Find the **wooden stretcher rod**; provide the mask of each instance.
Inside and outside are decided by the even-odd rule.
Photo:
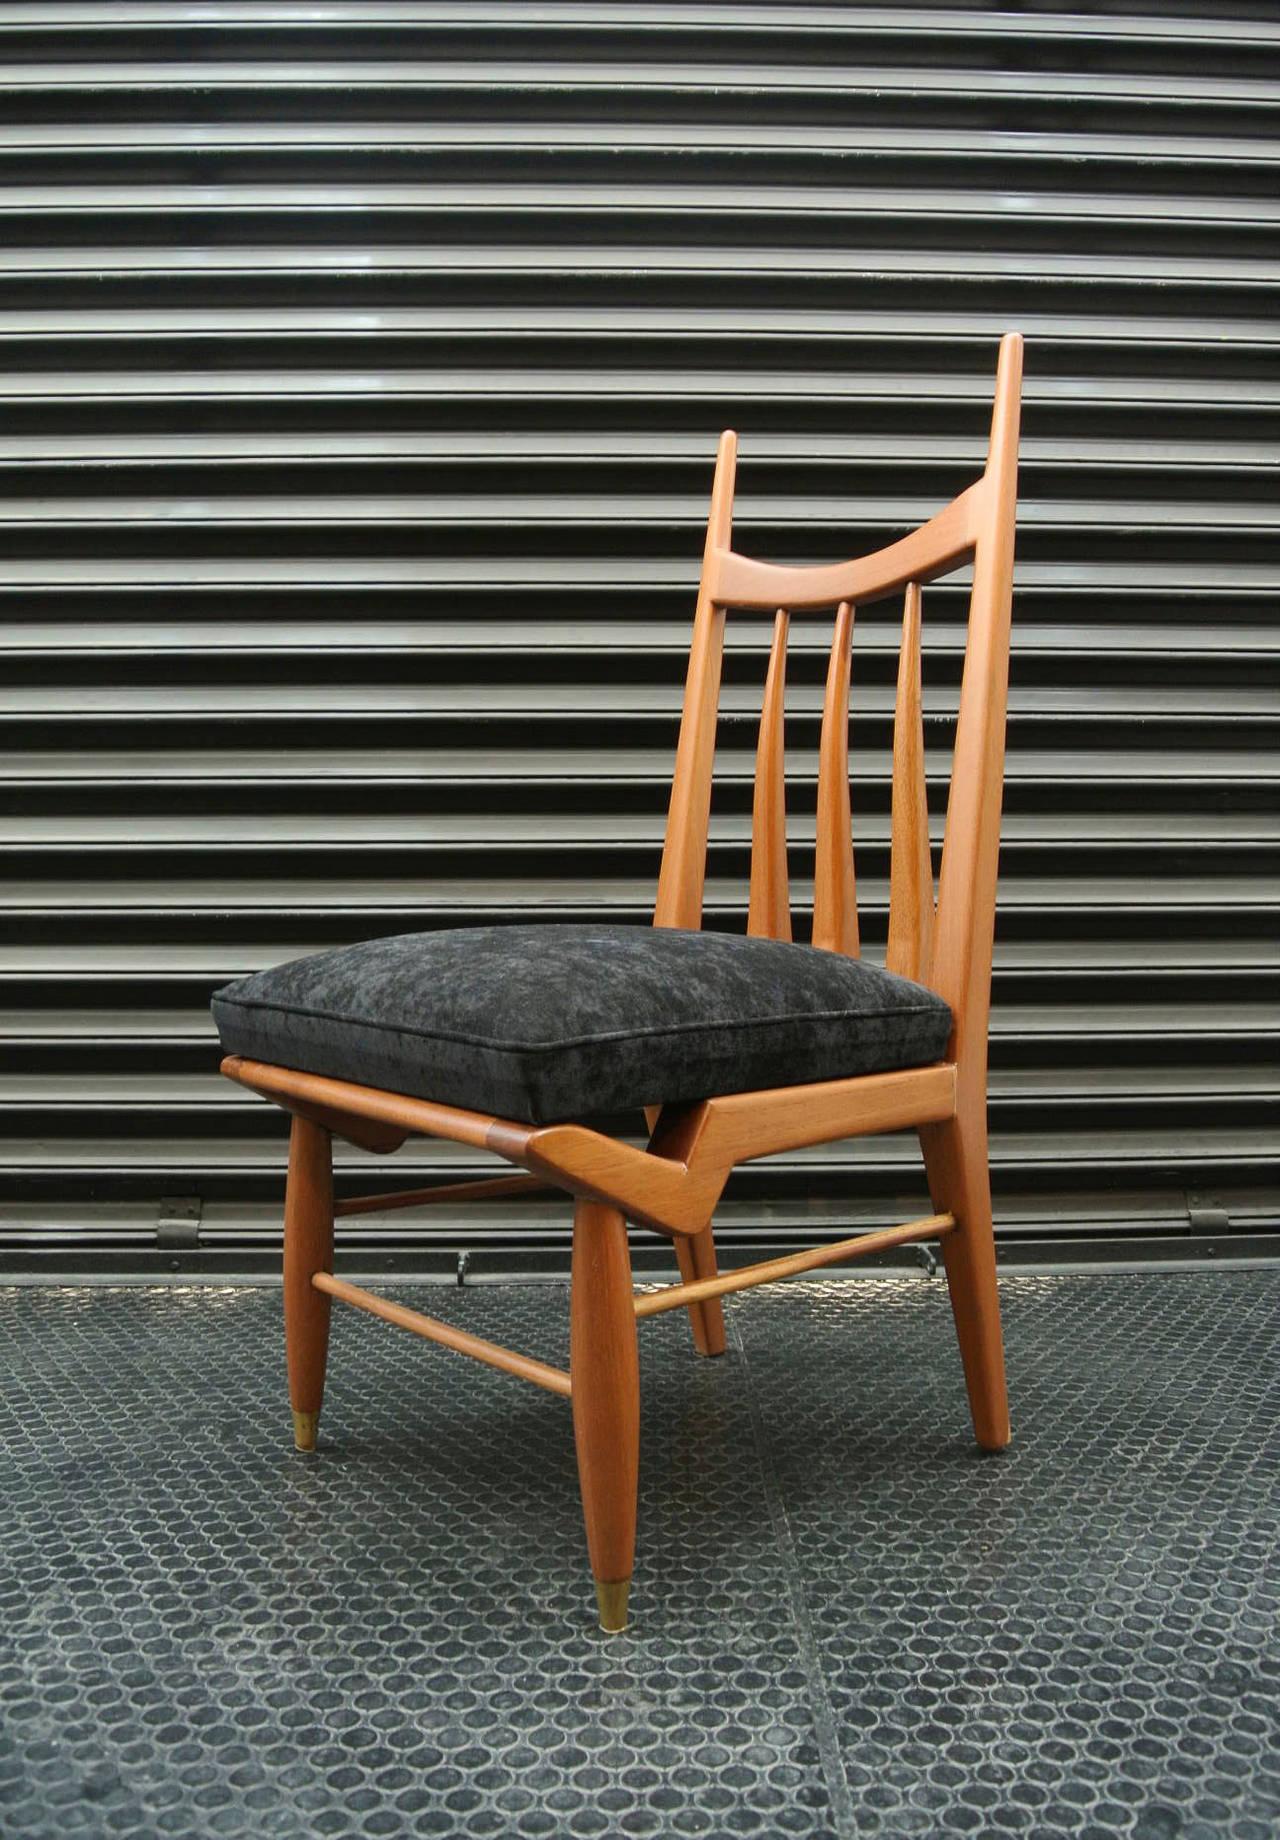
[[[946,1213],[925,1217],[901,1226],[857,1236],[826,1246],[746,1267],[713,1278],[672,1285],[633,1298],[636,1318],[651,1316],[713,1297],[773,1282],[799,1273],[844,1262],[904,1243],[942,1237],[955,1227],[954,1215]]]
[[[312,1287],[410,1332],[565,1397],[571,1397],[571,1380],[567,1372],[456,1329],[442,1322],[404,1307],[323,1271],[312,1275]]]
[[[414,1206],[465,1199],[479,1200],[550,1188],[541,1177],[525,1173],[489,1178],[476,1178],[419,1189],[353,1197],[335,1202],[334,1217],[360,1214],[369,1214]]]

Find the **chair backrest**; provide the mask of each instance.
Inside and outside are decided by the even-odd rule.
[[[950,1053],[959,1065],[962,1090],[984,1092],[1007,689],[1022,353],[1022,336],[1008,333],[1001,342],[988,459],[982,476],[922,527],[882,550],[850,562],[809,567],[776,566],[745,557],[730,545],[737,437],[728,431],[720,439],[654,924],[697,929],[701,922],[725,616],[729,608],[775,614],[774,634],[765,687],[755,779],[748,930],[756,935],[791,938],[784,814],[783,697],[789,611],[837,609],[820,738],[813,944],[855,955],[859,950],[848,767],[850,656],[854,605],[904,590],[905,604],[895,712],[888,966],[935,989],[951,1006],[955,1021]],[[973,566],[969,620],[939,885],[935,904],[926,797],[921,690],[921,585],[971,561]]]

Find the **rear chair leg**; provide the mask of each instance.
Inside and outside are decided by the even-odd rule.
[[[683,1282],[688,1283],[718,1275],[712,1228],[709,1224],[702,1232],[693,1236],[679,1235],[675,1240],[677,1259]],[[699,1354],[713,1356],[725,1353],[726,1341],[722,1306],[719,1297],[688,1305],[690,1321],[696,1349]],[[680,1108],[670,1108],[669,1115],[659,1106],[646,1107],[646,1117],[651,1134],[650,1148],[660,1154],[687,1155],[687,1146],[682,1144],[682,1130],[687,1120],[687,1111],[682,1115]]]
[[[307,1451],[315,1449],[324,1386],[330,1319],[330,1297],[312,1287],[311,1278],[316,1271],[332,1272],[334,1231],[331,1138],[329,1130],[296,1116],[292,1120],[285,1212],[283,1286],[287,1365],[296,1447]]]
[[[680,1236],[675,1240],[676,1255],[683,1281],[687,1283],[717,1276],[717,1262],[712,1230],[710,1226],[694,1236]],[[726,1337],[721,1300],[717,1297],[689,1305],[688,1310],[696,1349],[699,1354],[713,1356],[724,1354],[726,1347]]]
[[[997,1289],[985,1117],[963,1125],[959,1117],[921,1127],[920,1137],[934,1208],[955,1215],[957,1227],[943,1237],[941,1244],[977,1443],[986,1450],[1000,1450],[1010,1442],[1010,1424]]]
[[[575,1203],[571,1300],[571,1372],[573,1417],[586,1533],[602,1628],[611,1634],[626,1628],[628,1587],[633,1569],[638,1473],[639,1413],[639,1373],[631,1272],[624,1216],[613,1207],[580,1198]]]

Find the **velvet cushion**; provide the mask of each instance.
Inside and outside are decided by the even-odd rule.
[[[225,985],[211,1003],[225,1052],[533,1123],[560,1121],[613,1110],[926,1064],[943,1055],[952,1023],[949,1007],[932,991],[854,959],[800,945],[724,934],[603,924],[538,924],[478,927],[393,936],[295,960]]]

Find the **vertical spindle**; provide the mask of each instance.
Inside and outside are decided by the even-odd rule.
[[[858,957],[859,945],[851,818],[848,753],[848,737],[853,609],[849,602],[842,602],[838,609],[826,686],[820,743],[814,909],[812,940],[813,946]]]
[[[919,583],[910,582],[906,590],[895,712],[893,768],[890,898],[887,968],[901,976],[927,983],[930,971],[934,917],[934,891],[925,766],[922,696],[921,595]]]
[[[791,941],[791,928],[786,837],[784,717],[786,650],[789,619],[785,610],[778,609],[765,684],[755,772],[748,934]]]

